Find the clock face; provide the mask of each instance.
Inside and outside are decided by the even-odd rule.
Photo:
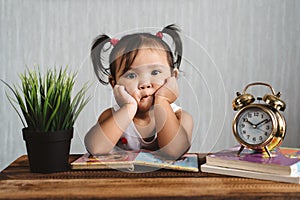
[[[262,109],[258,107],[253,107],[251,108],[245,109],[241,111],[237,117],[235,127],[238,137],[245,143],[251,145],[259,145],[263,143],[269,138],[273,131],[273,123],[272,118],[269,113]]]

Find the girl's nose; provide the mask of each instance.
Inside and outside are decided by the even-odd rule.
[[[152,86],[152,84],[150,83],[143,83],[139,85],[139,89],[145,89],[153,87]]]

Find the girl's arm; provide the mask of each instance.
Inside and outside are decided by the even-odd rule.
[[[131,122],[136,112],[137,108],[137,104],[135,100],[125,91],[124,87],[116,86],[114,88],[114,94],[120,107],[120,109],[115,112],[112,111],[112,107],[108,109],[101,114],[98,121],[88,132],[85,137],[85,145],[89,153],[94,154],[92,155],[98,154],[102,154],[109,153],[116,144],[124,132]]]
[[[176,78],[172,77],[167,80],[166,84],[161,87],[157,92],[155,96],[155,104],[154,108],[155,116],[156,127],[158,134],[158,143],[160,147],[162,152],[173,158],[178,158],[182,155],[188,151],[191,145],[191,141],[193,125],[193,121],[191,116],[187,112],[179,110],[175,114],[173,110],[170,105],[170,104],[175,101],[178,95],[178,88]]]

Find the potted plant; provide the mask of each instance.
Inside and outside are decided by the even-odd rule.
[[[1,79],[8,87],[13,94],[13,98],[6,93],[8,99],[20,118],[24,126],[22,131],[26,146],[29,162],[31,172],[48,173],[66,171],[69,169],[69,156],[71,140],[73,136],[73,127],[77,117],[89,100],[85,95],[88,88],[86,83],[72,98],[72,92],[75,82],[76,73],[69,73],[61,68],[58,71],[56,68],[47,70],[43,77],[39,69],[31,70],[27,68],[27,71],[19,76],[22,83],[21,87],[16,85],[11,86]],[[17,109],[20,108],[21,112]]]

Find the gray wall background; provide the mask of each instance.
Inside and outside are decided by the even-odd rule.
[[[235,92],[240,91],[250,82],[259,81],[270,83],[275,90],[283,93],[282,98],[287,104],[287,108],[284,113],[288,126],[287,134],[283,146],[300,147],[300,118],[299,105],[300,97],[299,90],[300,82],[299,78],[300,70],[300,1],[294,0],[230,0],[226,1],[216,0],[189,1],[173,0],[156,1],[152,0],[104,0],[96,1],[64,0],[60,1],[36,0],[1,0],[0,5],[0,78],[10,83],[19,84],[18,74],[23,73],[26,67],[40,66],[43,70],[57,66],[65,66],[69,64],[69,68],[79,72],[77,79],[77,88],[88,80],[92,85],[89,94],[93,98],[81,114],[75,126],[75,134],[72,142],[71,153],[84,153],[85,149],[82,141],[87,130],[95,123],[98,116],[103,110],[111,104],[111,89],[98,83],[93,73],[89,52],[92,40],[99,34],[104,33],[118,38],[127,33],[139,31],[147,31],[155,33],[168,24],[175,23],[181,27],[184,46],[184,51],[181,76],[179,80],[181,95],[177,103],[192,114],[195,122],[193,142],[191,151],[198,152],[216,151],[237,144],[231,131],[231,124],[235,113],[231,108],[231,101],[235,96]],[[25,145],[21,133],[22,125],[17,115],[9,104],[4,92],[9,90],[0,83],[0,171],[19,156],[26,153]],[[263,95],[270,90],[260,87],[248,90],[256,95]]]

